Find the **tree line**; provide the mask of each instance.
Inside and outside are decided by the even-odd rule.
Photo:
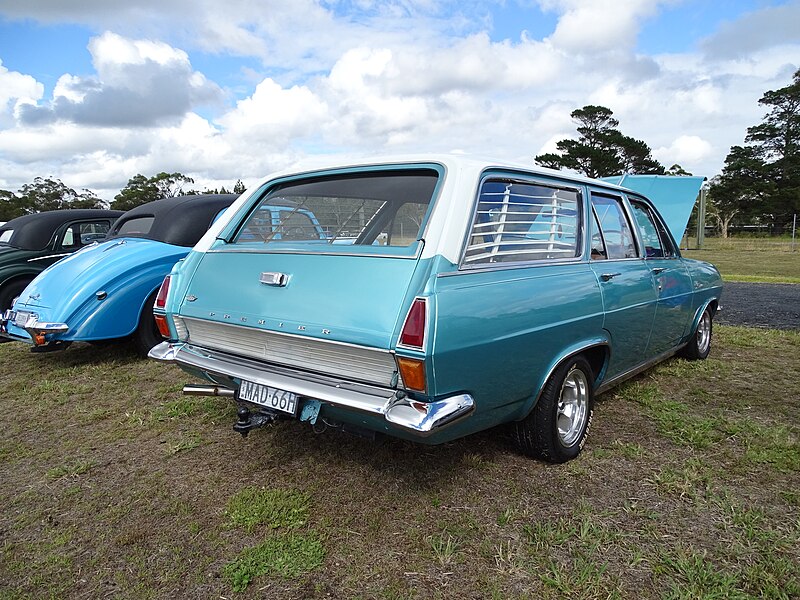
[[[759,102],[767,111],[760,124],[747,128],[743,145],[733,146],[727,156],[721,173],[710,179],[708,190],[708,213],[716,221],[722,235],[726,238],[729,226],[739,224],[760,224],[779,234],[790,226],[793,216],[800,211],[800,68],[786,87],[765,92]],[[630,173],[679,175],[691,175],[676,163],[667,168],[654,158],[647,142],[622,134],[610,108],[594,105],[588,105],[572,111],[571,116],[576,125],[577,137],[558,141],[555,152],[536,155],[533,161],[539,165],[556,169],[567,169],[595,178]],[[0,189],[0,222],[23,214],[63,208],[101,208],[107,204],[89,190],[75,191],[56,179],[38,177],[15,193]],[[229,193],[225,188],[198,191],[190,187],[195,180],[180,173],[164,172],[148,177],[137,173],[111,202],[111,208],[126,210],[147,202],[165,197],[198,193]],[[230,192],[239,193],[245,191],[241,180],[237,180]]]
[[[0,189],[0,222],[7,221],[22,215],[52,210],[89,208],[90,209],[109,208],[126,211],[148,202],[167,197],[197,194],[221,194],[232,193],[241,194],[246,189],[241,180],[237,180],[229,192],[224,186],[218,189],[207,188],[200,190],[190,187],[195,182],[192,178],[182,174],[161,172],[150,177],[138,174],[131,178],[110,204],[100,198],[93,192],[87,189],[77,191],[67,186],[59,179],[36,177],[32,183],[23,185],[16,193]]]

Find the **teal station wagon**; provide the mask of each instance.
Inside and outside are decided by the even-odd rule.
[[[412,160],[382,160],[274,175],[245,193],[164,281],[155,305],[156,318],[169,338],[149,352],[152,358],[176,364],[209,383],[184,387],[184,393],[230,397],[239,404],[239,418],[233,428],[243,434],[281,417],[359,432],[380,432],[407,439],[437,444],[510,422],[521,452],[559,463],[575,457],[583,446],[591,423],[593,396],[675,353],[699,360],[709,355],[713,316],[718,309],[722,285],[718,271],[710,264],[683,258],[667,224],[647,198],[625,187],[544,169],[450,156]],[[292,206],[267,232],[258,222],[261,206]],[[699,186],[680,201],[690,209]]]

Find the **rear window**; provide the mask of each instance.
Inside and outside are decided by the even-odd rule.
[[[283,246],[301,243],[305,250],[319,249],[329,252],[333,246],[343,250],[345,246],[355,247],[360,251],[391,248],[411,248],[419,240],[439,177],[435,169],[382,170],[311,178],[292,181],[269,188],[240,227],[233,240],[235,244],[263,246],[279,249]]]
[[[14,230],[10,229],[8,229],[1,232],[0,233],[0,243],[6,244],[10,242],[12,235],[13,237]]]
[[[148,234],[155,220],[153,216],[144,216],[127,220],[120,225],[115,232],[115,236],[135,235],[140,236]]]

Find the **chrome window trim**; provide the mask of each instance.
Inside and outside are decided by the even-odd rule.
[[[579,264],[584,261],[578,258],[562,259],[551,259],[524,261],[509,263],[485,263],[477,265],[467,265],[454,271],[442,272],[437,273],[435,277],[449,277],[489,271],[499,271],[514,270],[565,265]]]
[[[449,172],[446,164],[435,160],[424,160],[409,162],[390,162],[379,164],[350,165],[345,167],[314,169],[286,175],[264,182],[248,198],[249,205],[244,205],[232,220],[227,223],[216,239],[231,246],[251,214],[260,204],[265,195],[269,194],[275,186],[302,179],[353,174],[367,172],[396,171],[428,169],[436,172],[437,179],[416,243],[424,245],[433,212],[441,197]],[[284,250],[270,252],[293,254],[379,256],[374,254],[348,254],[344,252],[319,252],[308,250],[300,252]],[[380,257],[397,258],[419,258],[422,248],[420,247],[414,256],[393,254]],[[408,248],[409,246],[395,246],[396,249]],[[211,248],[208,252],[224,250]]]
[[[299,250],[281,249],[266,249],[248,248],[229,246],[213,248],[205,252],[209,254],[224,253],[263,254],[282,254],[303,255],[326,256],[353,256],[371,258],[392,258],[408,260],[417,260],[421,255],[425,242],[423,238],[414,242],[417,246],[416,253],[407,255],[355,252],[343,252]],[[351,248],[355,246],[345,246]]]
[[[68,252],[66,253],[60,253],[28,259],[27,262],[34,262],[47,259],[54,258],[59,258],[63,257],[68,256],[73,253]]]
[[[461,250],[459,254],[458,271],[468,271],[506,268],[522,268],[535,265],[549,265],[555,262],[562,263],[578,263],[585,259],[585,243],[579,243],[580,253],[574,257],[492,263],[465,264],[466,253],[469,246],[469,242],[477,220],[477,210],[480,200],[481,191],[485,183],[490,180],[494,180],[527,185],[539,185],[550,188],[574,192],[580,208],[578,212],[580,218],[576,234],[581,239],[585,238],[585,201],[584,186],[565,179],[557,179],[551,180],[538,174],[512,171],[503,168],[489,167],[482,172],[470,206],[471,217],[468,228],[463,237]]]

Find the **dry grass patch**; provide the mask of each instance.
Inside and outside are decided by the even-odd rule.
[[[582,457],[564,466],[549,465],[517,455],[502,428],[434,448],[391,439],[370,441],[334,432],[316,434],[306,425],[286,420],[243,439],[231,431],[236,411],[223,399],[183,398],[178,390],[188,377],[176,369],[140,359],[123,347],[101,349],[77,344],[61,355],[33,355],[17,344],[0,344],[0,472],[0,598],[54,597],[63,598],[263,597],[278,598],[800,598],[800,403],[800,334],[717,326],[712,357],[704,363],[674,359],[598,399],[592,435]]]

